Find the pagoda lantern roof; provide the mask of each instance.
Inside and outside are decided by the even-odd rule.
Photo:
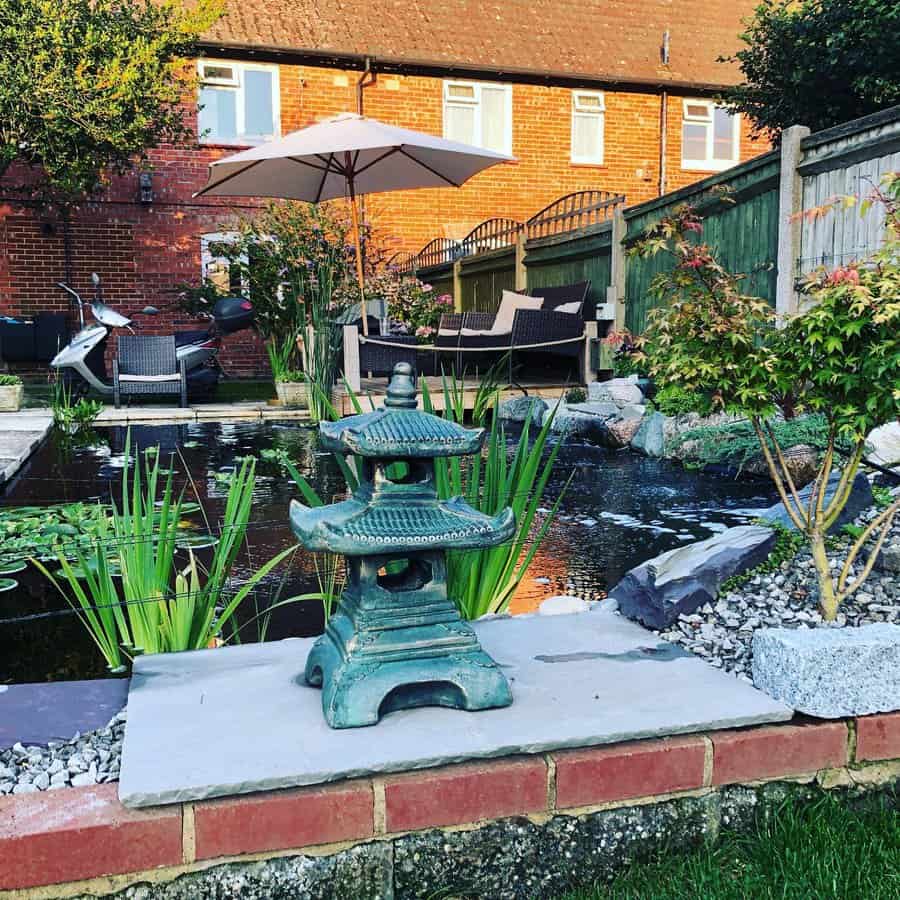
[[[396,366],[388,389],[384,407],[371,412],[347,417],[335,422],[320,423],[320,447],[324,450],[373,458],[429,458],[467,455],[479,452],[484,440],[484,428],[466,428],[452,421],[416,409],[416,392],[410,365],[401,363]]]

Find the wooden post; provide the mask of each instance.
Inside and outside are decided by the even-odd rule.
[[[523,293],[527,292],[527,269],[524,263],[525,253],[526,235],[524,227],[517,235],[515,246],[515,288],[516,292]]]
[[[462,291],[461,268],[461,259],[456,259],[453,264],[453,288],[454,310],[457,314],[462,312]]]
[[[585,336],[582,347],[581,356],[581,370],[582,380],[585,386],[598,379],[597,372],[591,365],[591,343],[598,338],[598,323],[595,321],[589,321],[585,323]]]
[[[620,206],[613,211],[611,239],[611,260],[610,285],[607,289],[606,302],[615,304],[615,331],[622,331],[625,327],[625,271],[626,261],[624,241],[627,229],[624,212]]]
[[[809,128],[797,125],[785,129],[781,136],[780,171],[778,221],[776,311],[781,325],[785,325],[785,319],[798,311],[798,299],[795,284],[801,252],[802,222],[798,215],[802,212],[802,176],[797,172],[801,159],[801,142],[810,132]]]
[[[359,328],[354,325],[344,325],[343,333],[344,376],[350,388],[355,392],[359,392],[361,388]]]

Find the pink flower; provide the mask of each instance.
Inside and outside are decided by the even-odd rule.
[[[416,337],[428,337],[432,335],[435,330],[432,326],[422,325],[417,328],[415,332]]]
[[[452,295],[448,294],[444,294],[437,297],[437,302],[444,305],[453,305],[453,299]]]
[[[428,292],[433,290],[433,289],[432,285],[428,284],[423,284],[421,288],[423,292]]]
[[[699,269],[704,265],[704,261],[702,257],[697,256],[689,259],[685,261],[684,265],[689,268],[695,269]]]
[[[847,267],[840,267],[834,270],[828,278],[828,283],[835,285],[844,284],[859,285],[860,281],[858,269]]]

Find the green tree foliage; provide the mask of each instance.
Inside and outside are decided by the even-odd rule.
[[[819,600],[826,618],[833,619],[840,603],[864,583],[900,509],[900,499],[888,506],[862,531],[835,578],[826,551],[826,536],[845,506],[864,454],[866,437],[874,427],[900,417],[900,175],[893,174],[863,205],[864,210],[873,200],[884,205],[887,216],[883,247],[863,262],[813,274],[805,285],[809,308],[777,326],[775,313],[765,302],[740,292],[740,277],[727,271],[716,261],[712,249],[702,241],[702,223],[693,210],[684,206],[649,229],[631,252],[643,255],[671,253],[674,267],[658,276],[651,289],[662,305],[654,311],[643,348],[655,376],[695,394],[708,409],[720,409],[749,418],[773,480],[794,526],[808,538],[819,581]],[[809,504],[801,501],[772,423],[776,410],[789,417],[799,410],[818,414],[826,420],[827,442]],[[856,578],[851,577],[853,562],[871,539],[869,558]],[[830,475],[840,469],[840,478],[832,497],[826,497]],[[842,444],[850,447],[847,459],[840,460]],[[853,206],[856,197],[837,201]]]
[[[187,6],[173,0],[0,0],[0,175],[17,173],[11,186],[42,202],[65,208],[100,189],[109,174],[126,172],[148,149],[161,143],[194,138],[184,121],[183,99],[194,83],[187,59],[194,55],[196,40],[221,14],[221,0],[200,0]]]
[[[726,102],[752,119],[756,132],[776,137],[782,129],[798,123],[820,130],[900,103],[900,3],[893,0],[763,0],[741,37],[747,45],[728,60],[738,62],[746,82],[727,91],[723,96]]]

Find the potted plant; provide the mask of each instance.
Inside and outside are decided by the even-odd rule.
[[[304,373],[292,365],[299,353],[296,335],[291,334],[280,342],[273,338],[266,345],[278,400],[283,406],[308,407],[306,379]]]
[[[0,411],[7,412],[15,412],[19,410],[22,402],[24,389],[22,381],[18,376],[10,375],[0,375]]]

